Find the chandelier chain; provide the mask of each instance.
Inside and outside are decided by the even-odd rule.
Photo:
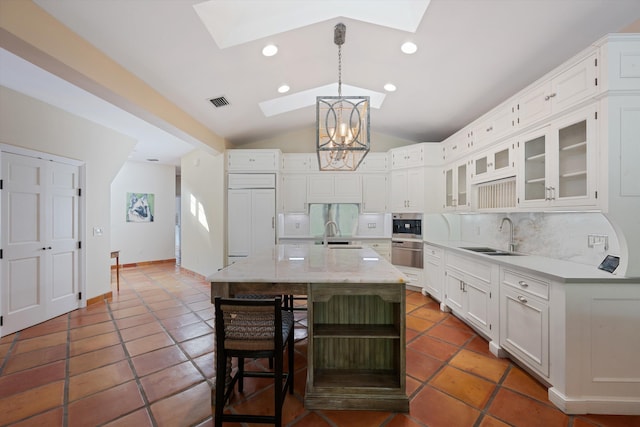
[[[340,44],[338,47],[338,96],[341,97],[342,95],[341,88],[342,82],[341,78],[342,60],[342,49]]]

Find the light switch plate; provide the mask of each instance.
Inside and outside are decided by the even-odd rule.
[[[103,234],[103,228],[101,227],[94,227],[93,230],[93,235],[96,236],[102,236]]]

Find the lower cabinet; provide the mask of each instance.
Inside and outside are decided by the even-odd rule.
[[[539,374],[545,377],[549,377],[549,306],[548,297],[549,283],[544,280],[507,269],[502,269],[500,291],[501,296],[500,313],[500,346],[518,359]]]
[[[406,394],[405,339],[405,286],[401,284],[335,284],[309,284],[309,337],[307,382],[304,405],[308,409],[363,409],[387,411],[408,412],[409,404]]]
[[[498,301],[496,292],[494,292],[494,282],[497,282],[498,272],[498,266],[476,261],[466,257],[446,252],[444,303],[455,313],[491,339],[495,338],[497,334],[493,327],[493,323],[497,323]]]
[[[407,277],[406,285],[410,287],[414,287],[421,288],[423,287],[423,270],[421,269],[403,266],[394,266],[403,273]]]
[[[443,250],[439,248],[426,244],[424,245],[424,253],[423,288],[431,297],[441,303],[442,301],[444,278]]]
[[[364,242],[375,251],[389,262],[391,262],[391,243],[389,239],[385,240],[370,240]]]

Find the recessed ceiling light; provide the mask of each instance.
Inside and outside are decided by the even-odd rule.
[[[417,50],[417,46],[415,43],[411,42],[406,42],[402,44],[401,49],[403,53],[408,54],[412,54],[416,52]]]
[[[263,48],[262,53],[264,56],[269,57],[276,55],[277,51],[278,53],[278,48],[276,45],[270,44]]]
[[[279,93],[287,93],[290,89],[290,87],[288,85],[284,84],[277,88]]]
[[[396,87],[395,85],[391,83],[388,83],[384,85],[384,89],[389,92],[393,92],[396,91]]]

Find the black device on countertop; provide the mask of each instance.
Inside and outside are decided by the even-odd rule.
[[[597,268],[606,271],[610,273],[613,273],[617,267],[618,267],[620,258],[617,256],[607,255],[600,265]]]

